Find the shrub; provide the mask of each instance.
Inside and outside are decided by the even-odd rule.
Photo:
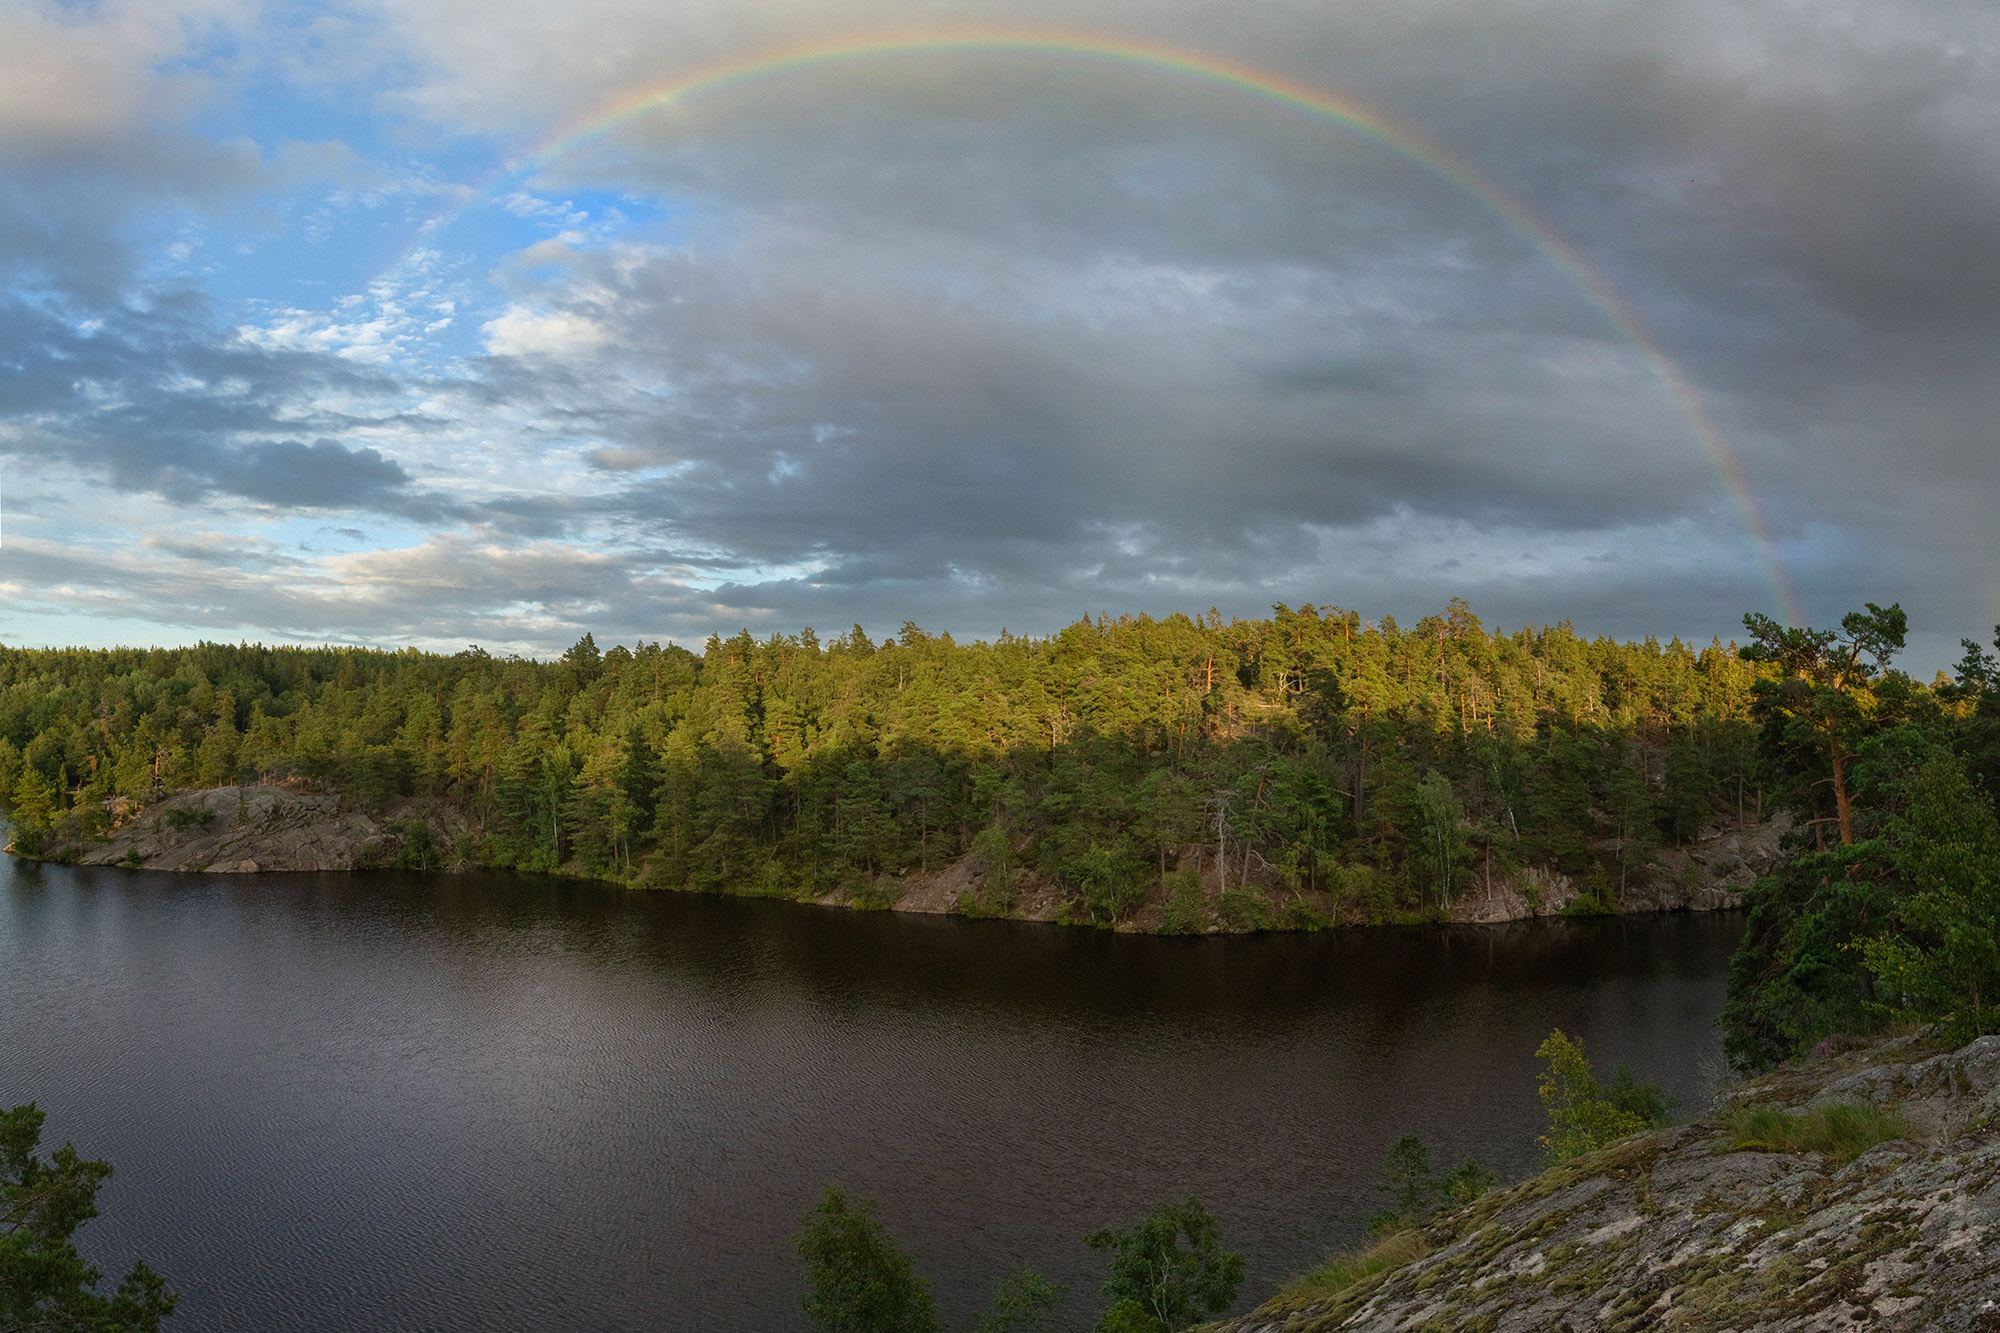
[[[1439,1176],[1432,1173],[1426,1149],[1418,1137],[1405,1134],[1393,1143],[1380,1170],[1378,1190],[1389,1195],[1395,1207],[1369,1220],[1369,1233],[1381,1238],[1425,1223],[1440,1212],[1460,1208],[1480,1198],[1499,1180],[1496,1174],[1469,1158]]]
[[[850,1205],[842,1190],[830,1185],[824,1188],[819,1203],[805,1215],[796,1240],[811,1290],[801,1303],[808,1318],[826,1333],[941,1333],[927,1281],[914,1273],[910,1262],[876,1218],[873,1199]]]
[[[885,910],[893,906],[897,896],[895,885],[887,876],[869,876],[860,872],[854,872],[849,877],[845,889],[845,895],[850,905],[863,910]]]
[[[1274,923],[1269,900],[1262,891],[1253,887],[1238,886],[1226,890],[1218,901],[1218,914],[1229,927],[1236,930],[1266,930]]]
[[[982,904],[986,910],[997,915],[1004,915],[1014,910],[1016,897],[1013,885],[1014,851],[1006,832],[997,825],[982,830],[973,840],[971,854],[983,870]]]
[[[401,838],[401,845],[394,860],[395,868],[427,870],[436,868],[442,863],[444,854],[427,822],[419,818],[411,818],[389,824],[390,830]]]
[[[1106,926],[1122,921],[1144,902],[1150,877],[1144,862],[1132,854],[1128,847],[1119,845],[1111,848],[1094,846],[1060,863],[1057,873],[1059,880],[1074,887],[1083,916],[1092,924]]]
[[[1549,1130],[1539,1139],[1545,1149],[1545,1164],[1553,1166],[1665,1122],[1670,1103],[1657,1084],[1637,1084],[1621,1065],[1609,1089],[1598,1084],[1580,1042],[1558,1030],[1553,1031],[1535,1053],[1546,1066],[1537,1090],[1549,1116]]]
[[[1192,866],[1183,866],[1169,873],[1165,878],[1166,898],[1163,911],[1163,931],[1172,934],[1203,934],[1209,926],[1209,914],[1199,875]]]
[[[1241,1254],[1223,1250],[1216,1221],[1198,1200],[1190,1196],[1179,1203],[1160,1205],[1128,1230],[1101,1229],[1086,1238],[1091,1248],[1111,1251],[1111,1272],[1101,1292],[1113,1302],[1097,1326],[1098,1333],[1176,1333],[1226,1309],[1243,1281],[1245,1266]]]
[[[1064,1288],[1031,1269],[1022,1269],[998,1282],[991,1304],[974,1321],[973,1333],[1042,1333],[1062,1296]]]

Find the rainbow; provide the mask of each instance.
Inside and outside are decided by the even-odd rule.
[[[1353,100],[1266,69],[1197,52],[1115,35],[1085,31],[983,27],[873,33],[769,49],[683,71],[656,85],[622,96],[543,144],[455,210],[424,228],[429,236],[581,146],[620,127],[714,90],[794,71],[906,55],[992,53],[1044,55],[1140,66],[1232,89],[1285,108],[1335,122],[1394,151],[1472,196],[1545,254],[1570,277],[1620,337],[1642,357],[1688,423],[1730,497],[1781,610],[1793,624],[1803,624],[1798,603],[1736,453],[1707,410],[1699,393],[1613,286],[1573,245],[1489,178],[1436,141]]]

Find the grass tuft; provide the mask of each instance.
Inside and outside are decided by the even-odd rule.
[[[1306,1272],[1290,1280],[1280,1291],[1280,1298],[1290,1302],[1305,1302],[1329,1298],[1365,1279],[1423,1258],[1430,1252],[1430,1246],[1419,1231],[1405,1230],[1389,1234],[1365,1249],[1336,1253]]]
[[[1793,1113],[1772,1105],[1742,1107],[1731,1113],[1728,1124],[1732,1148],[1759,1151],[1824,1153],[1845,1164],[1878,1143],[1908,1137],[1911,1129],[1898,1111],[1851,1103],[1830,1103]]]

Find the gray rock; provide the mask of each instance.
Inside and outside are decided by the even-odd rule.
[[[1211,1333],[1398,1333],[1409,1330],[1682,1330],[1787,1333],[1858,1327],[1902,1333],[2000,1331],[2000,1130],[1988,1127],[2000,1086],[2000,1037],[1988,1037],[1956,1051],[1932,1055],[1910,1038],[1782,1074],[1738,1090],[1714,1116],[1696,1124],[1636,1137],[1496,1194],[1430,1228],[1431,1254],[1336,1293],[1275,1299],[1248,1316],[1209,1326]],[[1846,1164],[1818,1155],[1730,1150],[1727,1106],[1769,1101],[1795,1110],[1836,1099],[1900,1108],[1920,1136],[1877,1143]]]
[[[347,808],[338,796],[265,786],[236,786],[181,793],[126,820],[105,840],[76,850],[75,860],[83,864],[122,865],[137,868],[218,873],[254,873],[264,871],[345,870],[392,864],[405,845],[404,831],[415,821],[429,829],[435,847],[452,848],[469,830],[464,816],[447,807],[408,802],[378,815]]]

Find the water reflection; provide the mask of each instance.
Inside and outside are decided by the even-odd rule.
[[[12,864],[0,889],[0,1099],[39,1098],[56,1132],[120,1164],[93,1235],[108,1256],[142,1252],[184,1289],[184,1323],[205,1328],[803,1328],[789,1232],[823,1179],[875,1195],[958,1323],[1006,1268],[1028,1262],[1087,1295],[1100,1270],[1079,1238],[1168,1194],[1201,1194],[1251,1261],[1250,1294],[1360,1233],[1379,1156],[1397,1133],[1421,1132],[1441,1159],[1473,1154],[1511,1174],[1534,1160],[1533,1047],[1558,1023],[1693,1100],[1715,1066],[1722,969],[1739,922],[1700,916],[1219,940],[1145,939],[1017,923],[823,911],[784,903],[661,895],[507,876],[307,875],[212,879]]]

